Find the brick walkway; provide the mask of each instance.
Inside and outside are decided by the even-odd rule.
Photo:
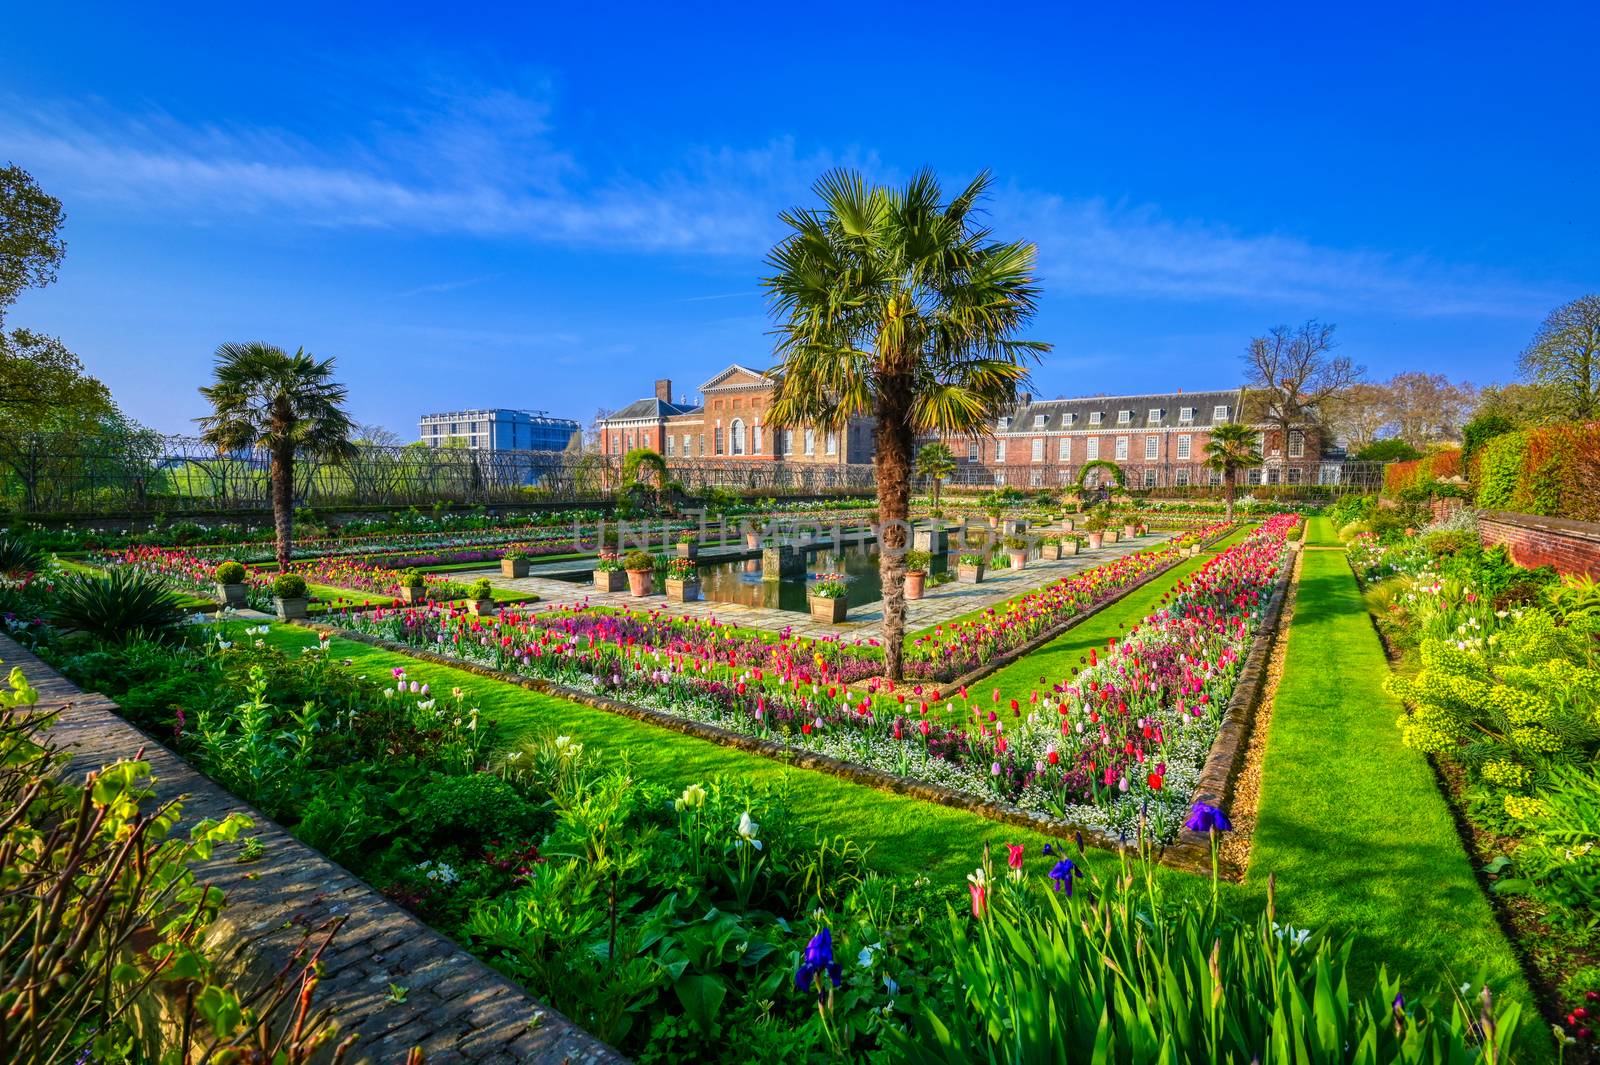
[[[302,943],[304,932],[340,915],[348,919],[324,958],[327,972],[318,990],[317,1005],[332,1009],[343,1033],[360,1033],[353,1058],[381,1065],[402,1062],[411,1046],[421,1046],[429,1065],[564,1065],[613,1065],[627,1060],[311,848],[195,771],[181,758],[122,719],[111,699],[80,691],[8,637],[0,636],[0,657],[6,668],[20,667],[40,693],[42,709],[62,709],[50,737],[73,756],[67,773],[73,777],[139,751],[153,767],[159,799],[184,796],[182,833],[195,820],[241,811],[254,821],[253,836],[265,847],[262,859],[241,864],[236,846],[223,847],[212,861],[196,867],[197,878],[226,892],[227,903],[211,935],[224,960],[244,973],[249,986],[272,979]],[[390,984],[407,989],[403,1003],[391,1002]]]
[[[814,638],[836,636],[864,639],[882,639],[882,601],[851,608],[848,621],[838,625],[814,622],[807,613],[732,603],[703,601],[687,603],[670,602],[659,594],[636,599],[627,593],[601,593],[588,586],[534,574],[524,578],[504,578],[495,570],[463,572],[455,576],[464,580],[485,576],[497,587],[538,596],[548,604],[565,604],[582,602],[634,610],[658,611],[675,616],[717,620],[745,627],[773,631],[788,628],[800,635]],[[929,588],[924,599],[907,603],[907,632],[914,632],[991,605],[1081,571],[1164,542],[1176,534],[1154,533],[1132,540],[1125,540],[1057,561],[1032,560],[1023,570],[989,571],[980,585],[951,583]],[[546,572],[561,568],[568,572],[591,571],[591,562],[545,567]],[[750,557],[745,553],[733,551],[724,555],[703,554],[705,559]]]

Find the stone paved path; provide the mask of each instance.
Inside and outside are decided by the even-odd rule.
[[[428,1065],[623,1065],[627,1060],[356,878],[202,775],[169,750],[118,716],[115,702],[95,693],[82,692],[8,637],[0,636],[0,668],[20,667],[41,695],[39,708],[61,710],[50,737],[73,757],[66,773],[73,778],[140,751],[153,768],[158,799],[185,798],[180,834],[194,821],[242,812],[255,823],[250,834],[265,846],[260,860],[240,863],[238,846],[221,847],[212,860],[195,868],[199,879],[226,892],[226,907],[209,935],[227,965],[244,973],[247,987],[274,976],[302,943],[304,932],[338,916],[347,920],[324,957],[326,971],[315,1002],[333,1010],[342,1032],[361,1035],[350,1060],[382,1065],[400,1065],[411,1046],[422,1046]],[[393,1002],[389,985],[406,988],[403,1002]]]
[[[496,586],[525,594],[535,594],[548,604],[590,603],[627,609],[661,611],[674,616],[710,619],[774,632],[786,628],[806,637],[846,636],[851,638],[882,639],[882,601],[851,608],[849,620],[838,625],[815,622],[805,613],[731,603],[703,601],[687,603],[669,602],[662,594],[636,598],[626,593],[600,593],[589,586],[532,574],[525,578],[504,578],[495,571],[460,573],[462,580],[485,576]],[[913,632],[986,607],[1064,577],[1162,543],[1176,534],[1154,533],[1055,561],[1031,560],[1025,569],[990,571],[980,585],[953,583],[928,588],[926,598],[908,603],[907,632]],[[592,564],[585,562],[577,565],[586,573]],[[726,557],[747,557],[735,550]]]

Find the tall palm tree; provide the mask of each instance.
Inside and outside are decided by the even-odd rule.
[[[1238,474],[1240,470],[1262,466],[1263,459],[1256,447],[1256,432],[1245,424],[1237,422],[1227,422],[1214,428],[1205,449],[1205,466],[1222,474],[1226,504],[1226,521],[1233,522],[1235,495]]]
[[[955,458],[949,447],[942,442],[936,441],[924,445],[918,452],[914,469],[916,475],[932,479],[932,506],[935,511],[939,511],[941,483],[942,479],[951,476],[957,468]]]
[[[343,407],[348,390],[333,379],[333,358],[318,361],[301,348],[293,355],[263,342],[225,343],[215,351],[214,383],[199,390],[212,406],[213,414],[199,419],[205,441],[230,452],[260,447],[268,452],[278,565],[286,568],[291,557],[294,466],[296,455],[341,461],[355,454],[350,439],[354,426]]]
[[[995,242],[975,212],[991,181],[983,172],[947,203],[932,171],[918,172],[903,189],[869,185],[858,172],[837,170],[824,175],[813,188],[822,206],[792,210],[779,216],[791,231],[768,255],[772,276],[763,280],[778,327],[776,349],[781,375],[769,416],[776,425],[813,424],[839,432],[855,417],[874,419],[886,665],[890,678],[901,678],[905,622],[904,565],[914,440],[919,433],[964,434],[986,429],[1027,379],[1027,365],[1049,345],[1016,338],[1036,309],[1035,248],[1030,242]]]

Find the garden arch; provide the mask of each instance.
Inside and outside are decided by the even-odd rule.
[[[1076,483],[1080,489],[1084,487],[1091,472],[1102,471],[1108,473],[1118,488],[1125,488],[1124,474],[1120,466],[1109,460],[1097,459],[1086,463],[1081,469]]]

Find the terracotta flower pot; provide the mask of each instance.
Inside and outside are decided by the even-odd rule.
[[[832,624],[837,624],[846,620],[848,609],[848,600],[844,597],[821,597],[807,594],[811,615],[814,620]]]
[[[666,581],[666,597],[671,601],[683,603],[696,601],[700,600],[701,583],[697,580],[687,580],[669,577]]]
[[[523,578],[528,576],[530,564],[528,559],[524,558],[513,559],[509,558],[502,558],[500,564],[502,575],[508,578]]]
[[[1076,523],[1074,519],[1070,517],[1063,517],[1060,521],[1059,526],[1062,531],[1070,532],[1075,530]]]
[[[280,598],[276,600],[277,614],[280,619],[285,621],[305,618],[307,616],[309,600],[303,597],[287,599]]]
[[[926,576],[925,572],[908,571],[905,575],[904,591],[906,600],[920,600],[924,597]]]
[[[761,545],[762,534],[758,532],[745,532],[744,539],[746,549],[752,550],[759,549]]]
[[[1010,562],[1011,568],[1015,570],[1020,570],[1026,568],[1029,558],[1029,552],[1025,549],[1008,549],[1007,552]]]
[[[1133,539],[1139,535],[1138,528],[1135,524],[1124,524],[1122,531],[1122,535],[1129,539]]]
[[[650,595],[653,590],[653,570],[627,570],[626,578],[630,593],[634,597],[644,597]]]
[[[247,606],[247,585],[243,583],[229,584],[219,584],[217,586],[219,598],[224,606],[232,608],[241,608]]]
[[[1089,546],[1091,550],[1096,549],[1100,549],[1104,543],[1104,533],[1100,531],[1092,531],[1088,533]]]

